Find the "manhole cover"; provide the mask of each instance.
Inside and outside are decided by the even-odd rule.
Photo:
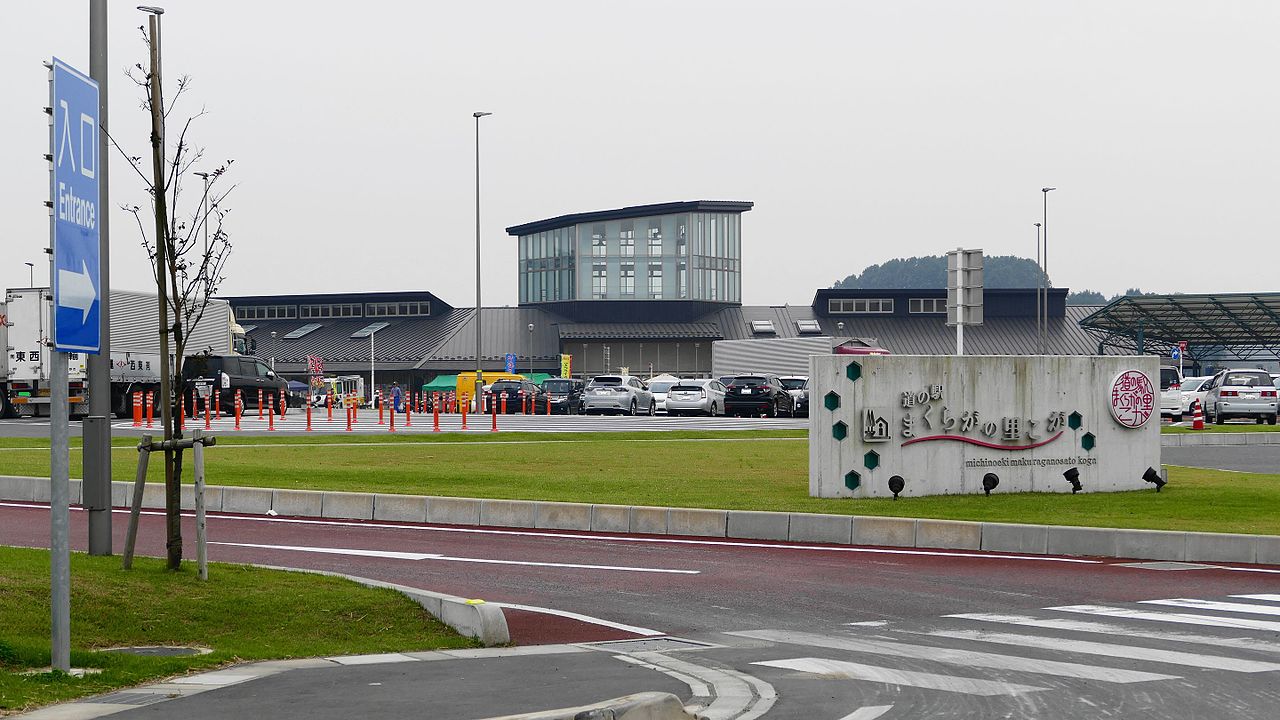
[[[663,652],[714,647],[710,644],[675,638],[661,637],[655,638],[601,642],[589,644],[591,647],[612,652],[627,654],[647,652]]]
[[[171,657],[209,654],[213,651],[207,648],[174,646],[133,646],[131,647],[121,647],[104,649],[100,652],[106,652],[145,656]]]
[[[1215,566],[1193,563],[1173,561],[1167,561],[1164,562],[1119,563],[1118,566],[1152,570],[1177,571],[1186,570],[1216,569]]]
[[[139,706],[159,702],[168,699],[167,695],[158,693],[145,693],[124,691],[89,699],[82,702]]]

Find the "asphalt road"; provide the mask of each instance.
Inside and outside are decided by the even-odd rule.
[[[485,672],[463,660],[362,666],[359,677],[340,667],[246,681],[187,698],[123,712],[116,717],[210,717],[234,707],[260,707],[279,718],[400,717],[411,707],[419,715],[447,697],[487,697],[492,701],[442,717],[476,718],[499,714],[526,700],[531,710],[578,700],[594,686],[606,697],[650,684],[671,689],[670,678],[684,678],[683,698],[694,698],[698,678],[721,690],[737,682],[751,702],[718,717],[829,718],[836,720],[883,718],[1275,718],[1280,699],[1280,568],[1201,566],[1176,570],[1136,567],[1123,561],[800,545],[735,541],[214,515],[209,522],[211,559],[331,570],[527,608],[512,617],[516,642],[579,642],[660,634],[706,645],[694,648],[635,654],[611,646],[609,658],[646,662],[647,671],[620,675],[618,662],[592,661],[601,646],[586,644],[545,664],[512,661],[505,682],[500,658]],[[0,506],[0,543],[37,546],[48,543],[48,508]],[[139,549],[159,555],[162,545],[160,516],[145,515]],[[84,542],[84,513],[73,513],[73,545]],[[394,681],[395,692],[368,679],[376,668]],[[577,614],[575,621],[547,611]]]
[[[1272,445],[1241,445],[1239,446],[1206,446],[1168,447],[1162,448],[1162,462],[1166,464],[1244,472],[1272,474],[1280,473],[1280,446]]]

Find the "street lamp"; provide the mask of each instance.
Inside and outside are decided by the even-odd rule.
[[[699,342],[694,342],[695,350],[695,364],[694,368],[695,376],[701,377],[699,365],[699,351],[701,343]]]
[[[1047,196],[1050,191],[1057,190],[1053,187],[1042,187],[1043,203],[1043,240],[1044,246],[1043,259],[1044,289],[1043,316],[1043,328],[1042,333],[1043,343],[1042,354],[1047,354],[1048,346],[1048,305],[1050,282],[1047,270]]]
[[[475,217],[476,231],[476,315],[475,323],[476,331],[476,378],[475,393],[476,411],[481,409],[480,389],[482,385],[482,344],[481,321],[482,310],[481,291],[481,246],[480,203],[480,165],[479,124],[480,118],[493,114],[489,112],[472,112],[475,121],[476,199],[476,213]]]
[[[369,392],[369,398],[371,402],[371,408],[375,392],[375,365],[374,342],[374,337],[377,330],[370,330],[369,336],[370,340],[370,362],[371,378]]]
[[[274,330],[270,332],[272,340],[272,353],[270,366],[273,371],[275,368],[275,357],[277,350],[277,338],[278,332]]]
[[[34,264],[31,262],[27,262],[23,263],[29,268],[29,287],[34,287],[34,277],[33,272]]]
[[[1036,348],[1039,354],[1042,335],[1041,322],[1041,298],[1044,280],[1043,269],[1041,263],[1041,235],[1042,223],[1036,222],[1034,224],[1036,228],[1036,262],[1038,271],[1037,275],[1036,302],[1036,327],[1037,331],[1036,338]]]
[[[530,378],[532,381],[533,369],[533,338],[534,324],[530,322],[527,327],[529,335],[529,366]]]

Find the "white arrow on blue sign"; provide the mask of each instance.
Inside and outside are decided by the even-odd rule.
[[[54,57],[51,91],[51,107],[53,111],[53,168],[51,194],[53,201],[53,249],[54,343],[56,351],[98,354],[101,348],[100,319],[99,172],[99,88],[96,82]]]

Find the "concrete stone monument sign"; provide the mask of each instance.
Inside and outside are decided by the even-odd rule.
[[[1061,356],[813,356],[810,375],[810,495],[821,497],[880,497],[954,494],[1025,492],[1073,492],[1075,486],[1064,474],[1076,479],[1083,492],[1137,490],[1149,486],[1142,477],[1147,468],[1160,468],[1157,357]]]

